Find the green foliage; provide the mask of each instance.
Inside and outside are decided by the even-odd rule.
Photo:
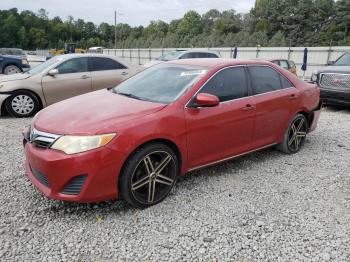
[[[0,10],[0,47],[19,47],[25,49],[63,48],[65,42],[76,42],[78,47],[85,48],[95,46],[114,47],[114,34],[116,29],[117,37],[117,48],[123,48],[176,47],[218,47],[223,46],[227,47],[240,46],[307,46],[350,45],[350,0],[256,0],[255,5],[248,14],[239,14],[232,10],[220,11],[213,9],[202,15],[194,11],[187,12],[183,18],[167,23],[163,21],[151,21],[148,26],[131,27],[127,24],[119,24],[115,27],[106,23],[97,24],[81,19],[75,19],[70,15],[65,21],[58,17],[50,19],[47,10],[41,9],[36,13],[29,11],[18,12],[16,8],[5,10]]]

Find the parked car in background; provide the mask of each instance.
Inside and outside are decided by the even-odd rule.
[[[26,56],[22,49],[10,48],[0,48],[0,73],[3,74],[7,75],[14,74],[27,71],[31,68],[29,64]]]
[[[105,48],[101,47],[90,47],[89,49],[88,47],[87,53],[98,53],[102,54],[103,53],[103,49]]]
[[[319,92],[317,85],[305,83],[289,72],[270,62],[253,60],[213,59],[190,59],[167,62],[147,69],[120,84],[117,88],[101,90],[73,98],[53,105],[38,113],[31,126],[23,132],[26,158],[26,174],[35,186],[49,198],[80,202],[95,202],[121,197],[132,205],[143,208],[156,204],[165,199],[173,187],[179,175],[261,149],[276,145],[282,151],[289,154],[297,153],[303,145],[307,134],[316,128],[320,113]]]
[[[26,73],[0,77],[0,104],[2,112],[6,111],[13,116],[18,117],[25,117],[32,116],[42,108],[65,99],[78,95],[105,88],[113,87],[117,85],[140,70],[140,67],[133,65],[112,56],[93,54],[68,54],[66,55],[56,56],[45,62],[35,67]]]
[[[328,66],[313,73],[312,77],[312,81],[318,84],[321,90],[321,98],[324,104],[346,106],[350,106],[350,53],[345,53],[334,62],[333,61],[329,62],[329,66]]]
[[[181,59],[205,58],[220,58],[221,56],[219,52],[206,50],[200,50],[192,49],[190,50],[178,50],[166,53],[155,60],[153,60],[145,64],[144,63],[144,67],[150,67],[157,64],[168,61],[176,60]]]
[[[297,69],[295,64],[294,61],[290,60],[282,59],[274,59],[270,60],[272,63],[276,64],[289,71],[295,75],[297,75]]]

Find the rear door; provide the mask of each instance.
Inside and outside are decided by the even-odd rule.
[[[90,57],[91,66],[92,82],[92,90],[98,90],[106,88],[114,87],[116,86],[126,79],[129,78],[132,73],[129,68],[122,64],[111,58],[105,57]]]
[[[251,80],[251,84],[256,104],[256,115],[254,131],[254,136],[255,148],[257,148],[278,142],[282,138],[291,118],[297,110],[300,99],[299,91],[292,85],[292,83],[275,69],[269,66],[254,65],[248,67]]]
[[[252,141],[254,114],[254,97],[249,97],[246,70],[243,66],[232,67],[221,70],[208,81],[198,93],[207,93],[215,95],[220,99],[219,105],[214,107],[202,107],[200,108],[193,106],[193,100],[185,107],[185,116],[187,124],[188,158],[191,168],[197,167],[203,165],[251,150],[252,148]]]
[[[48,105],[52,104],[65,99],[92,91],[91,84],[91,75],[89,71],[89,64],[88,57],[81,57],[77,58],[74,58],[64,61],[59,65],[56,68],[60,73],[54,76],[46,75],[42,78],[42,86],[46,101]]]

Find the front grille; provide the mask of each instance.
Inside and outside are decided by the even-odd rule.
[[[36,179],[42,184],[47,187],[50,188],[49,183],[49,182],[46,176],[38,170],[32,167],[31,166],[31,170]]]
[[[80,176],[74,177],[64,188],[62,192],[63,194],[70,195],[79,195],[84,184],[86,180],[87,176],[86,175],[82,175]]]
[[[60,137],[60,135],[48,133],[37,130],[34,128],[33,128],[30,133],[30,141],[33,145],[37,147],[46,149],[51,147],[50,146]]]
[[[320,87],[322,88],[335,89],[346,90],[350,90],[350,74],[345,74],[329,73],[325,73],[320,75]]]

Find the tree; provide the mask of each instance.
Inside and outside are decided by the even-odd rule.
[[[269,44],[269,46],[274,47],[283,47],[287,46],[287,42],[285,37],[281,31],[279,31],[270,39]]]
[[[127,24],[118,24],[116,28],[117,34],[117,46],[125,48],[160,47],[187,47],[254,46],[258,45],[267,46],[285,46],[290,44],[294,46],[343,45],[350,45],[350,0],[256,0],[255,5],[249,13],[243,14],[238,14],[233,10],[220,11],[212,9],[202,15],[194,11],[189,11],[181,18],[168,23],[159,20],[150,22],[147,26],[132,27]],[[25,10],[19,13],[17,8],[6,10],[0,10],[0,47],[20,47],[25,49],[48,48],[62,48],[64,44],[69,41],[75,42],[78,47],[88,48],[94,45],[101,45],[107,47],[114,47],[114,26],[104,22],[97,26],[92,22],[74,18],[70,15],[64,20],[59,17],[50,18],[48,13],[45,9],[41,9],[36,12]]]
[[[193,37],[203,32],[203,26],[202,22],[201,17],[197,12],[193,11],[189,11],[184,15],[183,20],[182,18],[179,24],[178,24],[176,32],[180,35],[179,36],[183,38],[188,37]]]

